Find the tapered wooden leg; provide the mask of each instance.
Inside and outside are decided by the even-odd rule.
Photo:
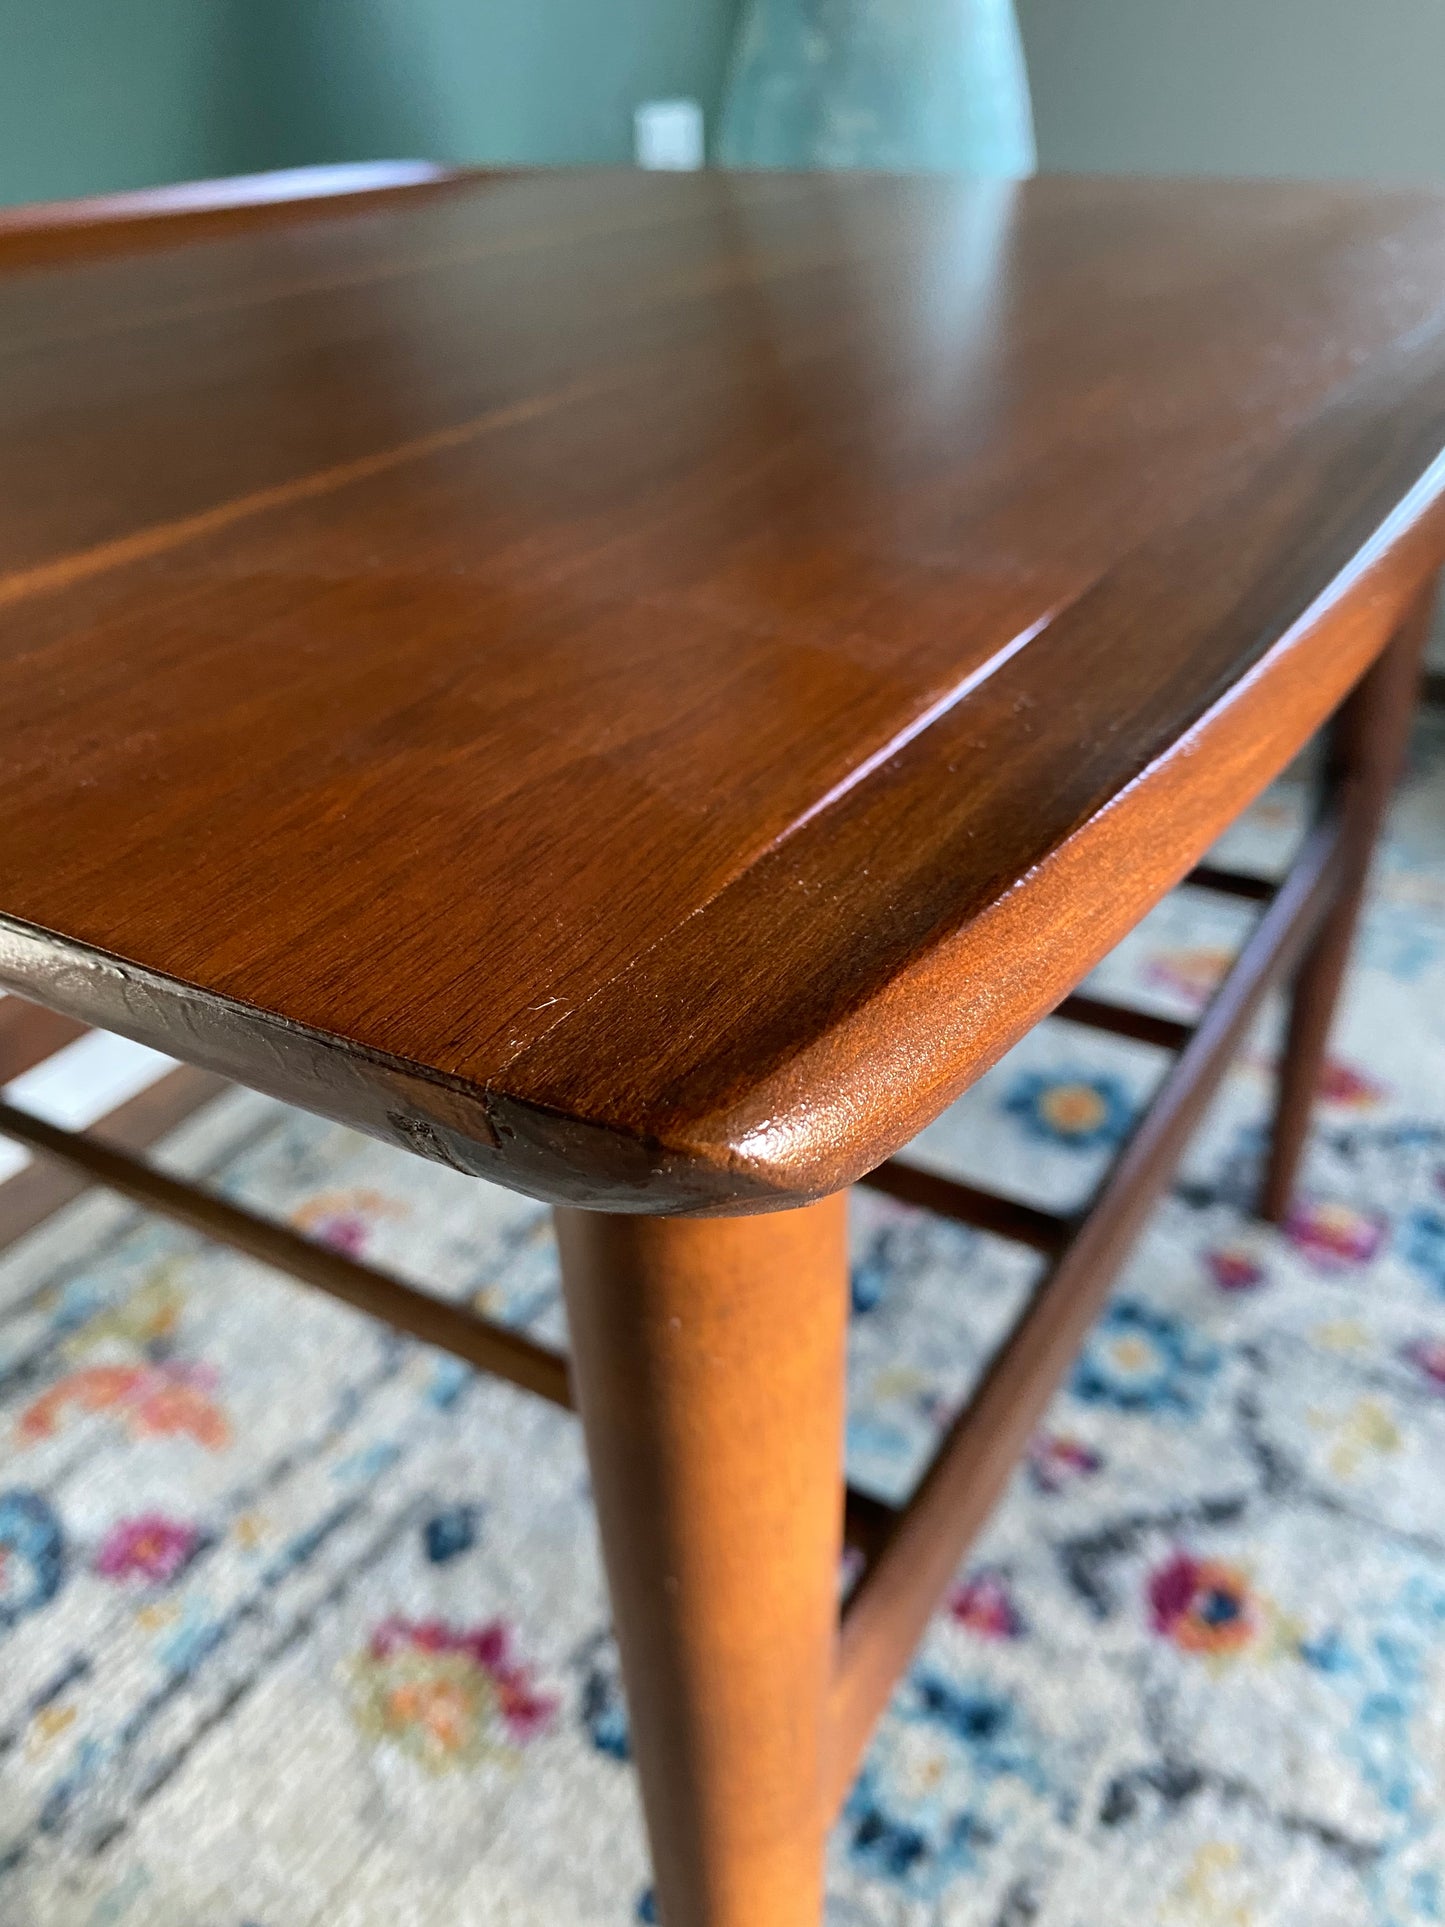
[[[834,1663],[843,1505],[842,1449],[846,1304],[846,1199],[841,1195],[798,1210],[749,1218],[682,1221],[557,1211],[577,1398],[584,1426],[651,1845],[660,1915],[666,1927],[818,1927],[822,1918],[828,1697]]]
[[[1327,788],[1339,799],[1343,821],[1339,884],[1334,903],[1299,970],[1292,989],[1270,1150],[1261,1198],[1261,1216],[1278,1223],[1287,1216],[1323,1068],[1332,1021],[1354,937],[1372,855],[1403,761],[1420,685],[1421,663],[1436,600],[1433,581],[1383,652],[1341,709],[1331,730],[1326,777]]]

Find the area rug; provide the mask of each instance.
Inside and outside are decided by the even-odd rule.
[[[828,1927],[1237,1927],[1436,1922],[1445,1906],[1445,732],[1426,720],[1393,818],[1294,1217],[1282,1234],[1250,1220],[1277,1019],[1271,1016],[1240,1062],[893,1701],[830,1843]],[[655,1915],[581,1448],[573,1422],[266,1271],[94,1194],[0,1261],[0,1923],[28,1927],[621,1927]],[[543,1208],[239,1092],[176,1133],[159,1157],[339,1247],[561,1341],[555,1253]],[[924,1213],[855,1196],[849,1467],[873,1490],[900,1495],[1027,1294],[1035,1259]],[[911,1155],[1055,1206],[1086,1197],[1164,1064],[1158,1053],[1050,1022],[919,1140]],[[1182,890],[1100,968],[1099,985],[1173,1015],[1198,1010],[1254,912]],[[1303,818],[1297,778],[1274,790],[1230,839],[1242,861],[1276,860]]]

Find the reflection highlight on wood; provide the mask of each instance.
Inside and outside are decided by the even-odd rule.
[[[0,981],[73,1024],[93,1023],[470,1173],[557,1202],[576,1367],[667,1927],[816,1927],[826,1817],[956,1560],[996,1497],[1268,984],[1298,973],[1267,1205],[1286,1200],[1375,824],[1409,702],[1420,585],[1445,553],[1445,194],[1298,184],[564,172],[462,179],[225,211],[213,189],[0,226],[0,603]],[[843,1491],[844,1186],[859,1179],[1043,1253],[1045,1279],[906,1505]],[[910,1166],[894,1155],[1049,1013],[1169,1051],[1174,1062],[1089,1211],[1067,1220]],[[11,1105],[0,1134],[565,1406],[561,1356]],[[1263,906],[1257,925],[1198,1026],[1118,1007],[1078,986],[1139,918],[1181,880]],[[1210,847],[1350,695],[1326,818],[1281,886],[1212,867]],[[837,1625],[841,1535],[863,1564]]]
[[[56,1010],[553,1203],[662,1214],[780,1209],[841,1187],[887,1159],[1074,987],[1316,729],[1360,675],[1445,540],[1438,458],[1445,432],[1445,195],[1318,184],[561,173],[472,175],[378,192],[0,235],[0,599],[0,982]]]

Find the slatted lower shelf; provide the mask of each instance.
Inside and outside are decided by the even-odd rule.
[[[1247,1032],[1267,991],[1290,972],[1333,902],[1340,840],[1338,821],[1331,816],[1311,833],[1288,876],[1270,891],[1268,905],[1197,1026],[1190,1029],[1169,1072],[1088,1210],[1080,1216],[963,1410],[956,1417],[910,1499],[896,1510],[850,1494],[850,1535],[865,1560],[844,1608],[833,1712],[838,1739],[836,1792],[841,1799],[874,1723],[958,1563],[1000,1496],[1040,1416],[1074,1356],[1143,1220],[1172,1174],[1191,1132]],[[1001,1220],[993,1206],[977,1212],[973,1187],[959,1186],[949,1214],[997,1233]],[[888,1166],[865,1181],[900,1195]],[[948,1204],[946,1192],[935,1190],[936,1206]]]
[[[1024,1312],[948,1432],[909,1501],[896,1508],[857,1490],[847,1493],[844,1536],[859,1558],[859,1573],[844,1604],[834,1710],[837,1736],[836,1790],[841,1798],[874,1721],[966,1547],[996,1502],[1041,1412],[1074,1355],[1113,1277],[1268,989],[1287,973],[1330,905],[1340,830],[1332,818],[1312,832],[1288,876],[1279,884],[1206,867],[1191,872],[1189,883],[1259,903],[1264,913],[1199,1023],[1194,1027],[1078,993],[1064,1001],[1058,1017],[1168,1049],[1176,1060],[1090,1208],[1075,1218],[1064,1218],[893,1159],[862,1181],[892,1196],[1031,1247],[1050,1261]],[[64,1130],[10,1104],[0,1103],[0,1133],[57,1165],[72,1190],[97,1182],[561,1406],[571,1407],[566,1358],[506,1327],[465,1311],[160,1172],[130,1152],[147,1139],[139,1127],[128,1149],[110,1117],[104,1135]],[[0,1072],[25,1056],[24,1025],[0,1004]],[[68,1041],[79,1028],[40,1012],[30,1043]]]

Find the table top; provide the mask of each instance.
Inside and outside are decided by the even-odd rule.
[[[1187,867],[1328,713],[1442,552],[1440,451],[1445,445],[1445,195],[1298,185],[561,173],[465,177],[356,198],[163,220],[0,231],[0,982],[40,1001],[535,1194],[629,1210],[753,1209],[831,1190],[888,1156],[1049,1008]]]

